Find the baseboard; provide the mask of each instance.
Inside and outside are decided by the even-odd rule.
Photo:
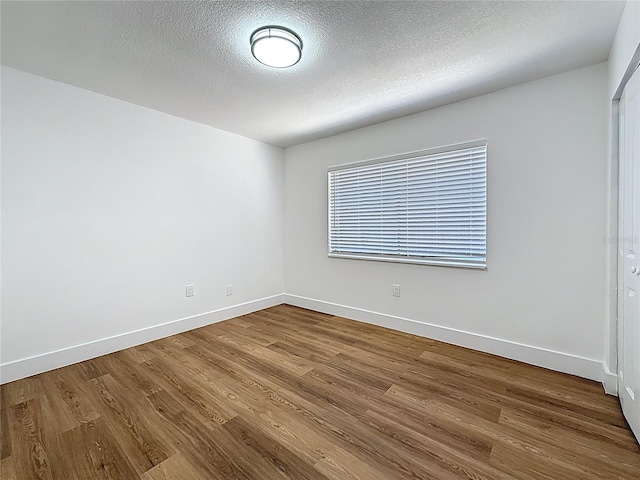
[[[0,365],[0,384],[9,382],[107,354],[179,333],[222,321],[283,303],[283,294],[276,295],[180,319],[134,331],[42,354],[17,360]]]
[[[602,366],[602,382],[605,392],[610,395],[617,396],[618,394],[618,378],[617,374],[611,372],[608,367],[603,361]]]
[[[561,372],[570,374],[604,383],[603,362],[582,357],[473,333],[376,312],[290,294],[284,294],[284,303],[321,312],[344,317],[421,336],[488,353]]]
[[[280,294],[269,297],[188,317],[130,332],[10,362],[0,365],[0,384],[9,382],[100,356],[179,333],[208,325],[284,303],[401,331],[485,352],[554,370],[602,382],[607,394],[617,395],[617,377],[600,361],[464,331],[367,310],[289,294]]]

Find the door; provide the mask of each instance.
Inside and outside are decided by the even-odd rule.
[[[619,106],[620,216],[619,242],[620,248],[620,313],[618,321],[618,372],[619,396],[623,412],[636,438],[640,440],[640,70],[636,70],[625,87]]]

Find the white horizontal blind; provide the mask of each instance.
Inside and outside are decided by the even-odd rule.
[[[340,167],[329,171],[329,255],[334,256],[485,268],[486,261],[486,143],[469,147],[428,154],[421,153],[409,158],[394,159],[354,166]]]

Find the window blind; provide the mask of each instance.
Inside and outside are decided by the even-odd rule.
[[[476,143],[444,150],[422,152],[405,157],[394,157],[361,164],[333,168],[328,172],[329,200],[329,256],[486,268],[486,167],[487,149],[486,142]]]

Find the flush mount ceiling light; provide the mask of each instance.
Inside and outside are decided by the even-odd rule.
[[[254,57],[261,63],[268,66],[276,68],[284,68],[293,66],[300,60],[302,52],[302,42],[299,36],[294,32],[286,28],[277,26],[266,26],[260,28],[253,32],[250,38],[251,50]]]

